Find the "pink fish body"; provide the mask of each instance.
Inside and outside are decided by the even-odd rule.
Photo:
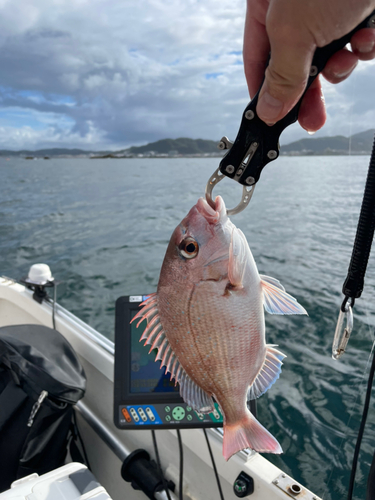
[[[259,275],[256,265],[245,237],[228,218],[222,197],[216,197],[214,210],[202,197],[173,232],[162,266],[157,292],[149,297],[136,317],[147,318],[148,323],[142,338],[151,350],[158,349],[156,360],[160,360],[180,386],[180,393],[184,400],[196,410],[205,413],[213,410],[213,397],[221,408],[224,418],[223,456],[228,460],[235,452],[248,448],[261,452],[282,453],[279,442],[255,419],[248,409],[246,401],[259,397],[279,378],[284,354],[265,342],[264,308],[272,314],[307,314],[303,307],[289,295],[276,279]]]

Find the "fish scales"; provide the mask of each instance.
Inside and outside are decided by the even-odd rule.
[[[250,448],[260,451],[278,453],[282,451],[278,442],[255,418],[248,410],[247,401],[260,396],[269,389],[279,376],[284,355],[273,346],[265,344],[264,308],[272,314],[306,314],[306,310],[289,295],[276,279],[259,275],[248,244],[243,234],[228,218],[223,200],[217,196],[214,209],[203,199],[199,199],[187,216],[177,227],[172,235],[161,270],[157,293],[144,303],[144,315],[149,323],[142,337],[151,344],[155,334],[154,324],[158,320],[162,328],[163,344],[159,346],[158,358],[180,385],[180,392],[185,401],[199,411],[208,412],[213,409],[213,397],[221,408],[224,418],[223,455],[227,459],[241,449]],[[135,318],[143,317],[142,309]]]

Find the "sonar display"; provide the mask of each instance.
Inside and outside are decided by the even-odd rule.
[[[130,391],[132,394],[157,392],[168,393],[174,392],[179,393],[179,386],[175,384],[175,380],[170,381],[170,374],[165,375],[165,367],[160,368],[161,361],[154,362],[157,354],[157,349],[155,349],[149,354],[150,346],[144,346],[144,341],[139,341],[147,324],[145,319],[136,329],[136,322],[132,323],[131,328],[131,350]],[[135,316],[136,312],[135,310],[131,317]]]

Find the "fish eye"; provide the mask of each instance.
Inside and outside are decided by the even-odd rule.
[[[180,243],[179,248],[180,253],[184,258],[189,259],[195,258],[197,256],[199,249],[198,243],[192,238],[188,237]]]

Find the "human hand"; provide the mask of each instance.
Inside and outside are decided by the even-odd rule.
[[[317,47],[324,47],[332,41],[346,35],[365,19],[375,8],[375,0],[247,0],[247,10],[244,39],[244,66],[249,92],[252,98],[259,89],[265,73],[265,79],[260,92],[257,107],[258,116],[270,125],[282,119],[296,104],[305,90],[314,53]],[[353,35],[351,42],[352,51],[342,49],[330,58],[322,74],[330,83],[338,83],[346,79],[358,64],[358,60],[369,60],[375,58],[375,29],[362,29]],[[324,99],[318,76],[304,95],[299,112],[299,124],[308,131],[316,131],[324,125],[326,118]],[[271,51],[271,59],[265,72],[265,67]]]

